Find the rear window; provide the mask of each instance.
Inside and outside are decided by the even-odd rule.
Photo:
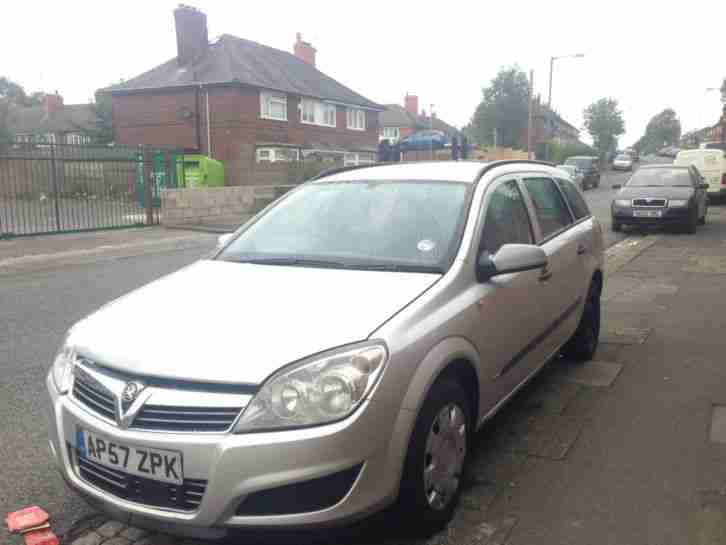
[[[565,161],[565,165],[572,165],[578,167],[579,169],[586,170],[591,168],[596,164],[592,158],[570,158]]]

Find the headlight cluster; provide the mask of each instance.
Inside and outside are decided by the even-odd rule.
[[[381,374],[387,359],[387,350],[383,344],[370,343],[303,362],[290,368],[286,368],[269,378],[245,410],[236,427],[236,433],[318,425],[338,420],[351,414],[369,394]]]
[[[671,207],[684,207],[688,205],[688,200],[686,199],[672,199],[668,201],[668,206]]]
[[[630,207],[631,205],[631,201],[627,199],[616,199],[613,204],[617,207]]]
[[[65,394],[69,390],[71,382],[73,369],[73,365],[76,359],[76,355],[75,350],[64,342],[62,346],[56,355],[52,364],[51,371],[52,377],[56,388],[60,394]]]

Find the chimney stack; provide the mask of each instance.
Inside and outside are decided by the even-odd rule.
[[[296,41],[294,45],[294,55],[304,61],[310,64],[315,68],[316,62],[316,49],[308,42],[302,41],[301,34],[299,31],[296,35]]]
[[[418,96],[416,95],[411,95],[407,93],[404,100],[404,106],[405,110],[411,114],[416,117],[419,115],[419,111]]]
[[[54,94],[48,94],[44,95],[42,103],[46,116],[51,116],[55,114],[59,107],[63,104],[63,100],[56,90]]]
[[[189,66],[198,58],[205,53],[209,45],[207,22],[206,14],[195,8],[181,4],[174,10],[177,44],[177,58],[179,66]]]

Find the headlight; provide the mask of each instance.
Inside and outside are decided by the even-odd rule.
[[[684,207],[688,205],[688,200],[686,199],[672,199],[670,200],[669,201],[669,207]]]
[[[613,204],[617,207],[630,207],[631,205],[631,201],[626,199],[616,199]]]
[[[387,349],[381,342],[364,345],[308,360],[290,368],[286,368],[269,378],[244,411],[235,429],[235,433],[319,425],[339,420],[351,414],[369,394],[381,374],[387,359]]]
[[[61,348],[56,355],[52,364],[51,373],[56,388],[60,394],[66,394],[70,386],[73,367],[76,357],[75,350],[64,342]]]

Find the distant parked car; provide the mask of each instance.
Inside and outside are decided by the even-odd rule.
[[[579,169],[583,174],[583,189],[600,186],[599,185],[601,175],[600,172],[600,161],[598,157],[590,156],[577,156],[568,158],[565,162],[565,165],[572,165]]]
[[[614,184],[613,188],[620,190],[615,196],[611,205],[613,231],[620,231],[623,225],[655,226],[660,225],[680,225],[689,233],[696,233],[697,225],[706,223],[708,202],[706,191],[708,186],[695,166],[649,165],[640,168],[623,187]]]
[[[639,162],[640,160],[640,155],[638,151],[634,148],[629,148],[624,151],[624,155],[628,155],[632,158],[633,162]]]
[[[400,151],[424,151],[433,149],[435,150],[442,149],[448,145],[450,145],[450,141],[448,137],[444,132],[436,130],[419,131],[400,140],[399,143]]]
[[[583,172],[573,165],[562,164],[556,167],[568,173],[570,177],[580,189],[585,190],[584,181],[584,176]]]
[[[628,154],[622,154],[617,156],[613,162],[613,170],[617,170],[632,171],[633,169],[634,161],[632,157]]]

